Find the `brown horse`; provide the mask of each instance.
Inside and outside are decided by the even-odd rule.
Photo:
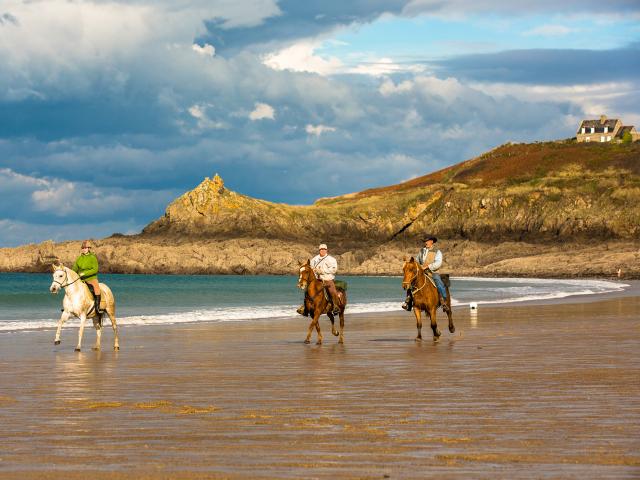
[[[344,343],[344,313],[347,302],[346,292],[337,286],[338,294],[342,296],[343,301],[339,311],[340,325],[339,333],[335,328],[333,306],[327,299],[324,292],[323,282],[316,277],[308,259],[307,262],[300,265],[299,274],[298,287],[305,292],[305,306],[310,313],[312,319],[309,326],[305,343],[309,343],[314,326],[316,328],[318,337],[317,344],[322,344],[323,337],[320,330],[319,318],[322,314],[326,314],[330,319],[332,326],[332,334],[339,337],[339,344]]]
[[[418,334],[415,340],[422,341],[421,329],[422,327],[421,310],[430,318],[434,341],[437,341],[442,333],[437,329],[436,314],[437,309],[440,305],[439,300],[439,295],[436,287],[426,278],[425,271],[413,257],[408,261],[405,260],[403,267],[403,275],[402,288],[405,290],[411,288],[413,299],[413,310],[416,318]],[[451,307],[451,297],[448,286],[445,284],[447,296],[443,310],[447,313],[449,324],[448,326],[451,333],[455,333],[455,327],[453,321]]]

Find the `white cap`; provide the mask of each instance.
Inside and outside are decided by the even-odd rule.
[[[318,248],[319,250],[324,249],[328,249],[327,245],[323,243],[321,244],[320,244]]]

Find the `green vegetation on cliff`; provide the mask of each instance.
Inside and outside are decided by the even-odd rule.
[[[427,231],[446,238],[483,241],[532,240],[579,240],[589,238],[636,240],[640,238],[640,144],[579,144],[572,141],[527,144],[506,144],[473,159],[401,184],[367,190],[338,197],[321,199],[311,206],[290,206],[255,199],[227,190],[219,176],[208,179],[170,204],[164,216],[144,229],[143,236],[170,235],[199,238],[270,238],[286,240],[311,241],[320,238],[342,244],[355,242],[378,243],[400,238],[417,238]]]

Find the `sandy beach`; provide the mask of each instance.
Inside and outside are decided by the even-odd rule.
[[[338,345],[326,318],[322,321],[324,345],[303,345],[308,319],[175,325],[121,328],[121,352],[112,351],[113,332],[105,330],[102,352],[93,352],[94,329],[86,329],[82,353],[73,352],[78,328],[64,329],[61,345],[53,346],[54,330],[0,334],[0,478],[367,478],[511,479],[528,478],[640,478],[640,300],[637,294],[590,299],[574,298],[552,304],[481,307],[475,316],[465,307],[454,310],[457,333],[448,334],[443,316],[439,316],[442,338],[434,344],[427,326],[423,343],[414,343],[415,321],[409,313],[347,316],[346,345]]]

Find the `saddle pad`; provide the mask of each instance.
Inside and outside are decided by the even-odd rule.
[[[335,285],[337,289],[340,289],[344,291],[347,291],[347,283],[346,281],[338,280],[334,280]]]

